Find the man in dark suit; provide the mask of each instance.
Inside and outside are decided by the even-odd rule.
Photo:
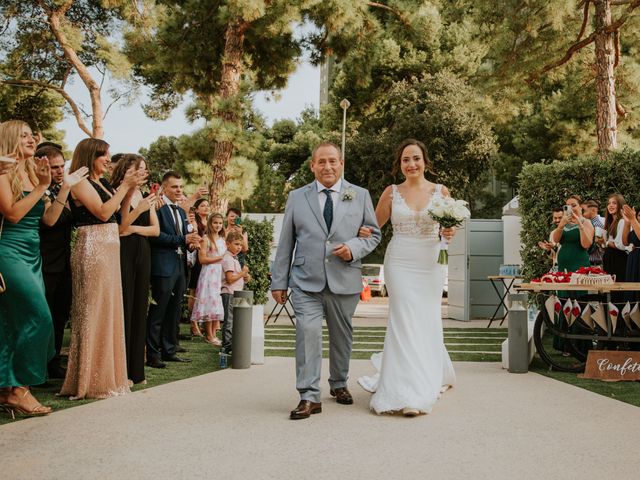
[[[160,233],[158,237],[150,238],[151,248],[151,289],[154,303],[150,305],[147,322],[147,365],[156,368],[163,368],[167,365],[163,361],[182,362],[190,362],[189,359],[181,358],[176,355],[178,344],[177,334],[183,296],[186,289],[186,278],[187,266],[186,261],[187,245],[199,245],[200,238],[197,233],[188,233],[186,212],[177,204],[183,198],[182,179],[178,173],[170,171],[163,176],[162,185],[164,206],[158,210]]]
[[[72,214],[66,203],[58,220],[52,227],[40,223],[40,248],[42,259],[42,270],[47,300],[52,316],[54,328],[55,350],[56,356],[48,363],[48,370],[49,378],[65,378],[65,371],[60,364],[60,353],[65,327],[69,319],[72,294],[70,259],[71,249],[71,235],[73,223]],[[46,194],[52,203],[57,201],[57,195],[63,182],[65,160],[59,146],[49,143],[38,147],[35,157],[48,157],[50,166],[52,182]]]

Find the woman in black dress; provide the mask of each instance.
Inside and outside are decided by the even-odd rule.
[[[128,377],[134,384],[145,383],[144,365],[145,361],[146,321],[149,303],[150,271],[151,267],[149,237],[159,236],[159,224],[156,212],[156,194],[151,194],[145,198],[138,186],[123,201],[120,213],[120,253],[127,366]],[[121,184],[127,171],[132,167],[137,171],[146,171],[146,163],[142,156],[134,154],[125,154],[119,160],[112,174],[112,184],[116,188]]]
[[[607,235],[606,244],[606,248],[603,257],[603,267],[606,272],[616,276],[616,282],[626,282],[627,252],[622,240],[622,236],[625,226],[625,221],[622,214],[625,203],[624,197],[619,194],[613,194],[608,197],[605,221],[605,230]],[[623,292],[611,292],[612,302],[619,303],[624,300],[624,296]]]
[[[197,233],[204,239],[207,221],[210,211],[210,205],[208,200],[204,198],[199,198],[194,204],[189,213],[191,222],[191,217],[192,213],[197,227]],[[190,272],[188,288],[188,302],[189,318],[190,318],[196,299],[195,295],[202,266],[199,261],[197,253],[194,256],[194,262]],[[203,337],[197,322],[191,321],[191,336]]]
[[[627,258],[626,273],[626,282],[640,282],[640,209],[635,208],[625,205],[623,208],[623,215],[625,219],[622,241],[625,246],[632,245],[633,249],[629,254]],[[633,302],[640,301],[640,292],[625,292],[626,301]]]

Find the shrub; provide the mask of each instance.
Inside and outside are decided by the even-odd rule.
[[[269,274],[270,268],[270,254],[274,233],[274,225],[272,220],[255,221],[246,218],[243,222],[243,228],[247,232],[249,239],[249,249],[246,255],[246,264],[248,265],[252,279],[245,288],[254,292],[254,304],[265,304],[267,301],[270,282]]]
[[[621,193],[628,204],[637,205],[640,200],[640,152],[626,149],[619,152],[612,153],[608,159],[602,160],[594,156],[542,164],[534,164],[525,166],[520,175],[519,203],[522,220],[522,231],[521,236],[522,244],[523,274],[527,279],[536,278],[550,269],[548,256],[536,245],[539,241],[547,239],[552,229],[551,220],[551,212],[554,207],[563,205],[567,197],[573,194],[580,195],[584,200],[593,199],[598,200],[601,205],[600,214],[604,212],[608,196],[613,193]]]

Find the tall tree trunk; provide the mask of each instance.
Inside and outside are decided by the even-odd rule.
[[[74,49],[70,44],[64,32],[62,21],[66,13],[73,4],[73,0],[68,0],[57,10],[49,10],[42,1],[40,3],[46,11],[48,16],[50,29],[63,51],[66,59],[74,68],[85,85],[90,95],[92,111],[92,137],[102,139],[104,135],[103,119],[104,115],[101,98],[100,86],[91,75],[88,69],[79,57]],[[80,129],[82,126],[79,121]]]
[[[610,151],[617,148],[617,118],[614,70],[615,58],[614,33],[606,30],[611,26],[611,0],[594,0],[596,16],[595,20],[596,28],[595,46],[596,58],[596,84],[597,94],[596,117],[596,127],[599,153],[601,157],[606,157]]]
[[[224,124],[240,125],[240,114],[233,109],[232,102],[224,102],[240,94],[240,89],[244,35],[247,27],[247,23],[238,18],[230,22],[225,33],[225,43],[221,81],[220,94],[223,107],[217,114]],[[227,166],[231,158],[235,146],[230,138],[216,139],[213,156],[211,160],[212,178],[210,185],[210,203],[213,211],[222,211],[222,206],[229,203],[220,196],[227,180]]]

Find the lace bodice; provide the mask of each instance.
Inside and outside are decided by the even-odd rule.
[[[399,191],[396,185],[392,185],[392,206],[391,219],[394,235],[398,235],[416,237],[422,237],[426,239],[439,239],[439,225],[429,215],[427,211],[434,198],[441,196],[441,185],[437,184],[430,203],[420,211],[415,211],[409,207]]]

